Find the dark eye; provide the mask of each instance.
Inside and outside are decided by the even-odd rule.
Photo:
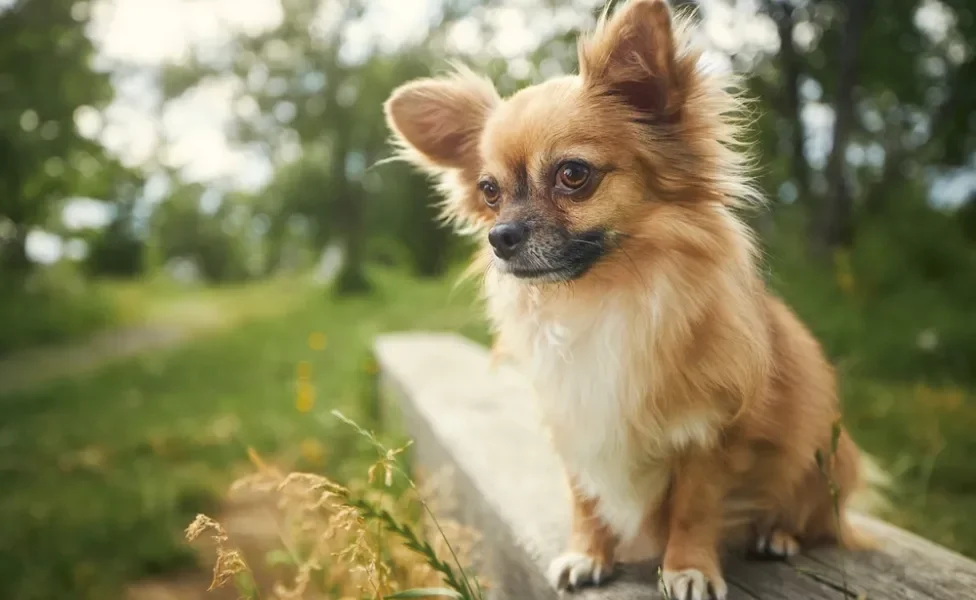
[[[489,206],[493,207],[498,203],[499,191],[497,184],[493,181],[489,179],[482,179],[478,184],[479,189],[483,195],[485,201]]]
[[[575,161],[568,161],[561,164],[558,168],[556,176],[556,186],[566,192],[574,192],[584,187],[590,179],[591,175],[591,170],[589,166],[581,162]]]

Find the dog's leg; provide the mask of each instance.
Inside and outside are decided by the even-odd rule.
[[[794,556],[800,552],[800,545],[795,535],[792,534],[781,528],[773,528],[756,536],[754,552],[757,557],[763,558],[784,559]]]
[[[560,590],[573,589],[588,585],[599,585],[607,579],[613,570],[614,552],[617,539],[596,512],[597,500],[583,496],[575,485],[572,485],[572,495],[573,509],[572,528],[568,550],[551,562],[548,572],[548,577],[552,585]]]
[[[704,600],[711,597],[723,600],[727,597],[727,586],[722,576],[718,553],[718,546],[722,525],[722,503],[725,491],[723,471],[708,454],[696,453],[683,456],[675,468],[668,506],[668,539],[663,562],[663,570],[659,584],[666,598],[674,600]]]

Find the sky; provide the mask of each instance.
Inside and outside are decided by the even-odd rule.
[[[103,113],[88,107],[77,110],[75,120],[81,134],[98,139],[128,166],[152,164],[155,159],[180,170],[185,179],[251,190],[260,189],[273,175],[267,158],[231,144],[224,133],[236,112],[253,109],[235,102],[236,82],[229,77],[206,83],[161,108],[152,74],[163,65],[185,60],[193,50],[218,53],[235,34],[259,34],[278,25],[282,17],[280,0],[90,0],[90,34],[98,50],[96,67],[125,66],[115,77],[116,98]],[[348,58],[353,58],[373,41],[388,49],[425,34],[439,0],[372,0],[362,21],[347,27]],[[703,26],[707,39],[716,51],[710,56],[720,68],[729,68],[722,52],[741,51],[746,43],[754,49],[775,50],[779,42],[771,22],[754,18],[755,0],[738,0],[736,10],[717,0],[703,0]],[[519,59],[532,50],[543,32],[533,28],[582,25],[580,11],[568,6],[545,24],[527,16],[527,6],[535,0],[509,0],[488,16],[502,33],[490,43],[517,68]],[[828,107],[811,101],[803,112],[809,133],[808,152],[824,158],[829,150],[832,113]],[[71,202],[63,217],[68,228],[99,225],[110,218],[103,204],[87,201]],[[43,263],[56,260],[62,249],[56,237],[37,231],[28,242],[28,252]],[[458,50],[476,50],[480,43],[473,21],[456,25],[451,39]],[[918,25],[937,34],[944,26],[936,9],[922,12]],[[976,180],[971,176],[939,182],[940,190],[958,194]],[[159,201],[167,191],[163,178],[153,178],[146,188],[147,203]],[[809,42],[812,35],[797,28],[797,43]],[[326,27],[331,13],[323,9],[317,19]]]

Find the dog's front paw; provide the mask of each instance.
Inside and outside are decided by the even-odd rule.
[[[589,585],[599,585],[605,581],[610,574],[612,567],[599,558],[581,553],[569,552],[561,555],[551,562],[547,574],[551,585],[560,591],[575,589]]]
[[[755,543],[755,554],[762,558],[766,558],[783,559],[794,556],[799,553],[800,549],[799,543],[795,537],[779,529],[774,529],[767,534],[758,536]]]
[[[727,586],[725,582],[720,576],[706,577],[704,573],[696,569],[674,570],[663,570],[659,582],[659,588],[666,599],[671,600],[725,600],[727,596]]]

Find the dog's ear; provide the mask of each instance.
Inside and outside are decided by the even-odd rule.
[[[411,81],[397,88],[384,105],[386,120],[408,160],[424,168],[436,170],[450,169],[467,170],[478,168],[478,142],[487,117],[500,100],[491,82],[462,69],[452,77],[439,79],[429,78]]]
[[[593,34],[581,40],[578,49],[581,76],[586,83],[597,88],[602,92],[619,97],[640,114],[641,120],[654,122],[675,120],[679,114],[683,97],[682,78],[676,58],[676,49],[670,8],[665,0],[630,0],[609,19],[603,18]]]

